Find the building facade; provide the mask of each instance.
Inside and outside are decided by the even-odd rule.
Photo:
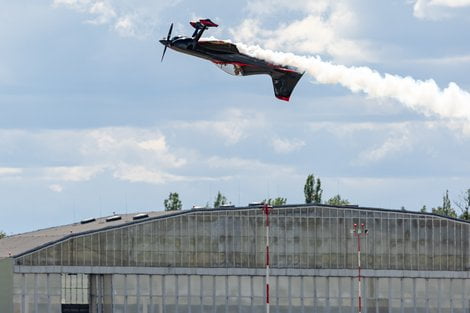
[[[66,233],[71,226],[60,226],[62,235],[33,247],[21,249],[8,256],[1,243],[5,240],[21,242],[21,235],[0,240],[0,290],[6,292],[0,299],[0,311],[5,313],[114,312],[122,313],[203,312],[265,312],[265,218],[260,207],[194,210],[140,218],[136,220],[90,221],[90,230]],[[270,215],[271,312],[357,312],[357,242],[351,231],[354,224],[365,224],[369,232],[362,240],[361,252],[363,312],[452,313],[470,313],[470,223],[431,214],[366,208],[302,205],[275,207]],[[37,231],[35,236],[46,236],[51,230]]]

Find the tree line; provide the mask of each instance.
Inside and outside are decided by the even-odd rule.
[[[442,200],[442,204],[436,207],[431,208],[430,212],[441,215],[470,221],[470,189],[468,189],[460,195],[457,201],[451,201],[448,190],[444,194]],[[338,206],[350,205],[349,200],[343,198],[338,194],[323,202],[322,199],[323,191],[320,178],[319,177],[315,178],[314,174],[308,174],[304,187],[305,204],[324,204]],[[182,209],[182,203],[177,192],[170,192],[168,198],[164,200],[165,211],[174,211]],[[287,198],[281,197],[265,199],[260,203],[274,206],[278,206],[287,204]],[[218,208],[224,205],[230,204],[226,196],[224,196],[219,190],[213,202],[213,208]],[[424,213],[429,211],[424,204],[420,211]],[[6,233],[0,230],[0,239],[6,237]],[[209,208],[210,204],[207,202],[205,208]],[[403,206],[401,210],[406,210]]]
[[[431,209],[431,212],[437,214],[450,217],[463,219],[464,220],[470,220],[470,189],[468,189],[460,195],[458,201],[451,201],[450,199],[448,189],[444,194],[442,199],[442,203],[441,205]],[[427,208],[424,204],[420,211],[423,212],[428,212]]]
[[[323,192],[320,178],[316,178],[312,173],[307,178],[304,186],[305,204],[318,204],[322,203],[322,196]],[[181,210],[182,208],[182,203],[177,192],[170,192],[168,198],[164,200],[164,206],[166,211]],[[212,208],[217,208],[231,203],[219,190],[213,202]],[[278,206],[287,204],[287,198],[283,197],[277,197],[275,198],[271,198],[265,199],[260,203],[274,206]],[[350,204],[348,200],[344,199],[338,194],[326,201],[325,204],[336,205],[346,205]],[[205,209],[211,207],[209,203],[206,203]]]
[[[443,197],[442,205],[436,207],[431,209],[431,212],[437,214],[466,220],[470,220],[470,188],[461,195],[458,201],[454,201],[454,206],[449,197],[448,191],[447,189]],[[350,205],[351,204],[349,200],[342,198],[340,194],[335,195],[327,200],[322,202],[323,189],[322,188],[321,179],[312,173],[307,176],[304,187],[305,204],[324,204],[338,206]],[[165,211],[182,210],[182,203],[177,192],[171,192],[168,198],[164,200]],[[230,203],[227,198],[219,190],[213,202],[213,208],[217,208]],[[281,197],[265,199],[260,203],[274,206],[278,206],[287,204],[287,198]],[[423,212],[427,212],[426,206],[423,206],[420,211]],[[205,209],[211,207],[209,203],[206,203]],[[403,206],[401,210],[405,210]]]

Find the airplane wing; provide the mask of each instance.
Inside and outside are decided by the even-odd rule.
[[[243,76],[265,74],[270,75],[272,79],[275,96],[280,100],[289,101],[292,92],[298,82],[304,74],[290,69],[279,67],[268,69],[265,67],[234,62],[230,63],[211,61],[218,67],[229,74],[237,76]]]
[[[240,53],[236,45],[233,44],[228,42],[222,41],[213,41],[215,40],[207,41],[203,41],[201,40],[198,42],[199,46],[212,51],[224,53],[236,53],[236,54]]]

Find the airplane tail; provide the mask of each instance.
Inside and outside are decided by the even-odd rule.
[[[279,69],[270,74],[272,78],[275,96],[280,100],[289,101],[291,93],[300,79],[304,73],[300,73],[292,70]]]
[[[191,26],[192,26],[196,29],[195,30],[192,36],[194,41],[195,45],[201,37],[204,31],[210,27],[218,27],[218,24],[216,24],[209,19],[201,19],[198,21],[194,22],[190,22]]]

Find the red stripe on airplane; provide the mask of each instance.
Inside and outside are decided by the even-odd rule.
[[[289,101],[290,97],[278,96],[276,96],[278,99],[286,101]]]
[[[218,64],[225,64],[223,65],[231,64],[241,66],[249,66],[251,65],[239,62],[225,62],[214,60],[212,60],[213,63]]]
[[[278,67],[276,69],[286,72],[289,72],[298,73],[297,71],[290,69],[286,68]]]
[[[218,24],[216,24],[208,20],[202,20],[201,18],[200,23],[203,24],[205,26],[219,27],[218,26]]]

